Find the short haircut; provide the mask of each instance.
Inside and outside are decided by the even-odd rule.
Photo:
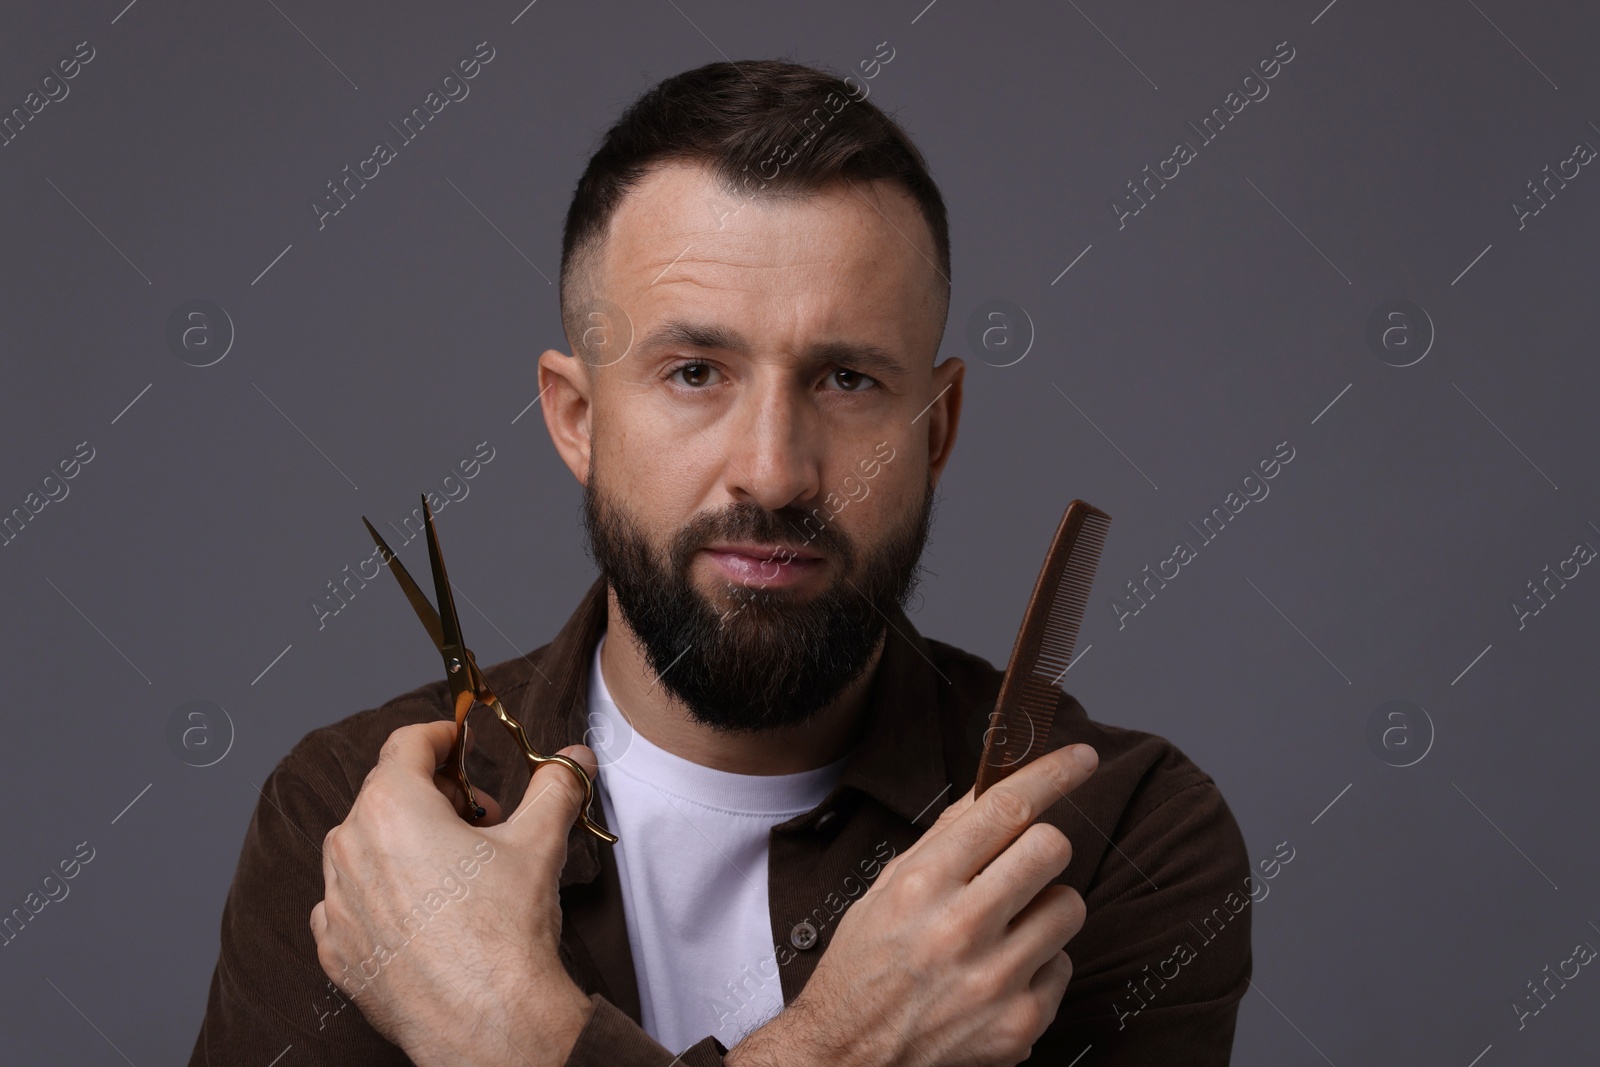
[[[561,313],[569,341],[577,346],[585,304],[593,298],[588,279],[610,221],[627,194],[658,164],[680,162],[709,166],[733,196],[806,196],[842,180],[887,180],[898,184],[915,201],[933,236],[942,307],[948,311],[950,264],[948,225],[943,200],[921,153],[897,122],[866,100],[865,86],[812,67],[779,59],[711,63],[663,80],[634,102],[605,133],[578,183],[565,219],[560,276]]]

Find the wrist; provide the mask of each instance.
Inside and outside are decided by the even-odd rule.
[[[430,1036],[424,1047],[403,1046],[417,1067],[457,1067],[462,1063],[514,1067],[561,1067],[567,1062],[593,1012],[593,1001],[563,972],[555,979],[509,968],[499,968],[499,978],[479,994],[463,993],[469,1004],[456,1003],[457,1010],[437,1026],[424,1028]]]
[[[528,1067],[530,1060],[540,1066],[561,1067],[566,1063],[594,1012],[593,1002],[558,963],[552,968],[534,962],[523,968],[502,968],[497,983],[500,1004],[516,1006],[502,1025],[516,1048],[506,1048],[506,1041],[501,1041],[501,1051],[510,1055],[505,1060],[493,1059],[486,1062],[514,1067]]]
[[[845,1048],[837,1047],[817,1017],[812,1002],[802,993],[792,1003],[730,1050],[723,1061],[728,1067],[838,1067],[845,1063]]]
[[[548,1036],[552,1064],[563,1065],[567,1062],[582,1033],[587,1026],[594,1012],[593,999],[568,980],[560,1005],[553,1010],[553,1016]]]

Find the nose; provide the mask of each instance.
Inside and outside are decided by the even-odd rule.
[[[821,489],[821,465],[824,431],[820,416],[802,386],[778,380],[780,375],[759,376],[741,399],[738,416],[729,420],[727,490],[732,499],[753,502],[771,511],[810,502],[819,496]]]

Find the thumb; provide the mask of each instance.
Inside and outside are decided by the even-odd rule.
[[[512,836],[520,841],[555,845],[563,858],[568,832],[577,819],[587,798],[585,784],[570,767],[559,761],[551,760],[537,767],[520,803],[505,824]],[[555,754],[576,760],[593,782],[597,774],[597,760],[589,746],[579,744],[565,747]]]

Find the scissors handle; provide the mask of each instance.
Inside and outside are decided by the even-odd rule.
[[[477,801],[466,771],[466,726],[467,714],[473,702],[470,691],[457,694],[455,713],[457,728],[455,739],[444,765],[437,769],[441,773],[448,769],[464,794],[468,821],[474,821],[483,817],[487,812]]]
[[[488,694],[488,700],[479,700],[491,708],[516,739],[529,763],[531,773],[535,773],[545,763],[558,763],[566,767],[577,776],[584,789],[584,802],[579,814],[578,823],[587,831],[604,842],[615,844],[619,839],[592,820],[590,812],[595,796],[594,782],[578,762],[567,756],[558,754],[546,756],[537,752],[528,740],[520,723],[508,714],[499,700],[492,694]]]

